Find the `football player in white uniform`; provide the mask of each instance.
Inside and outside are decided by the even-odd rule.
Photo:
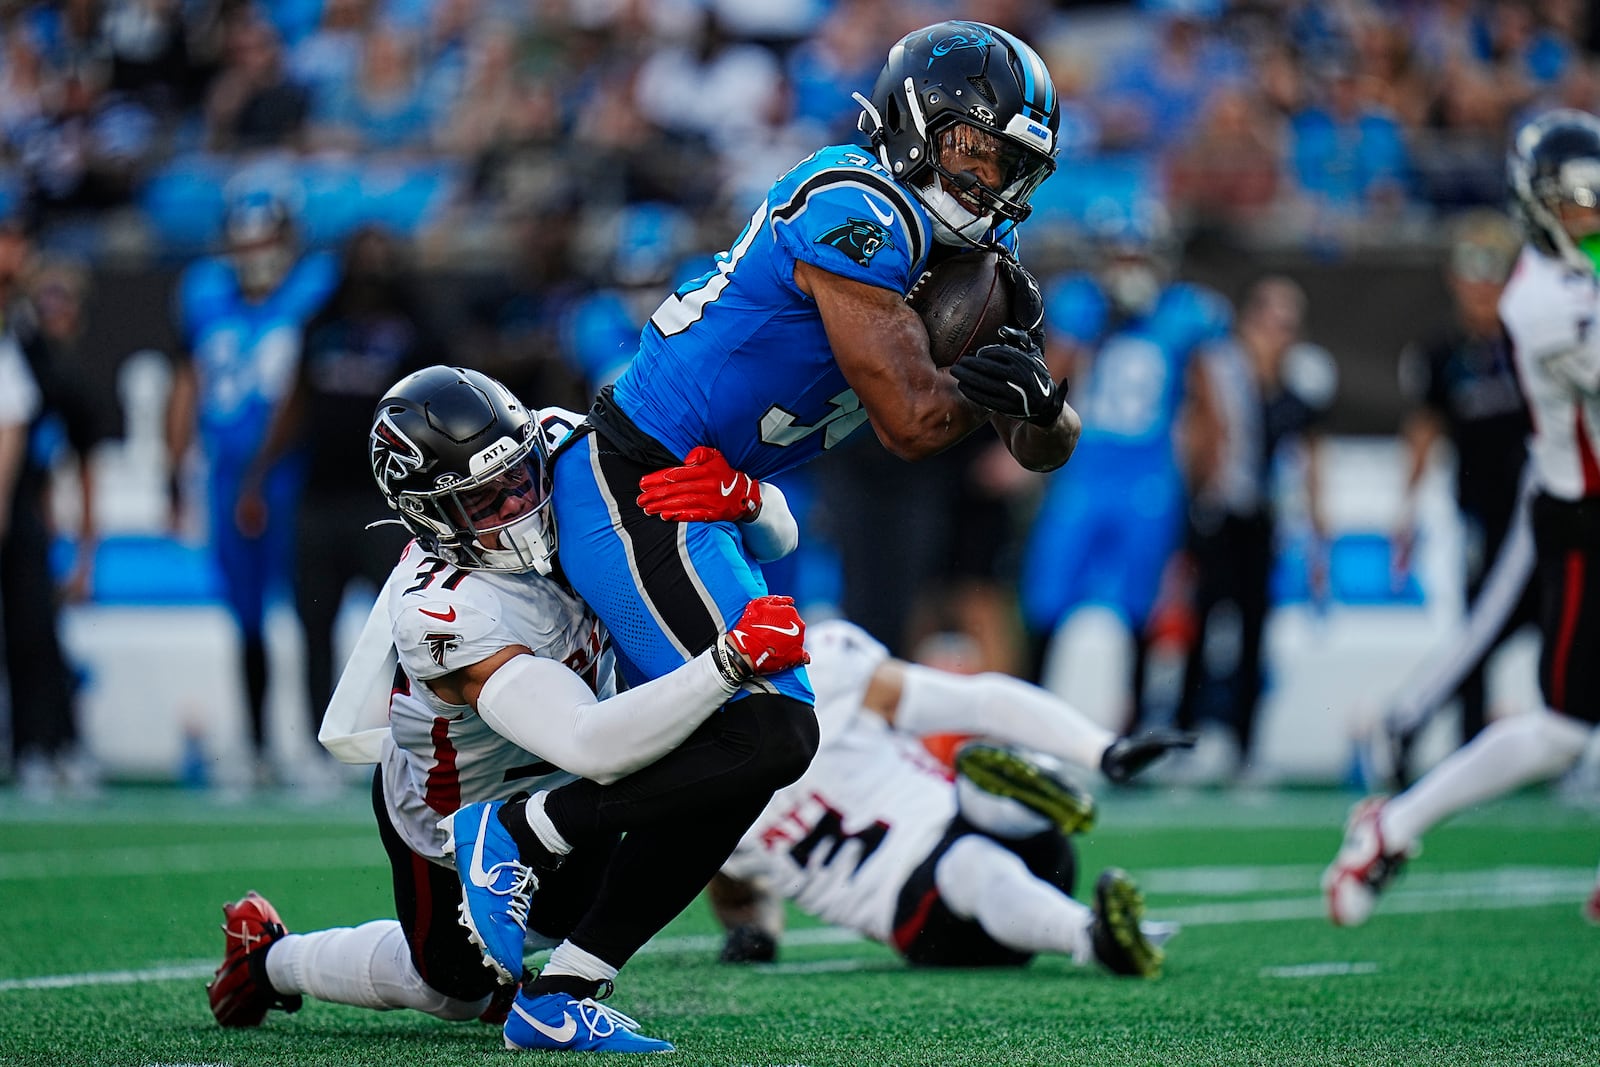
[[[475,371],[434,366],[401,379],[379,405],[371,432],[371,462],[379,486],[417,538],[408,546],[380,597],[399,659],[373,792],[374,811],[392,867],[398,918],[300,935],[288,934],[273,906],[255,892],[224,908],[227,956],[208,989],[213,1013],[223,1026],[257,1026],[270,1008],[297,1011],[303,996],[379,1009],[407,1007],[452,1020],[517,1011],[505,994],[491,1010],[498,976],[486,968],[472,930],[456,921],[461,895],[442,818],[471,803],[529,791],[556,793],[582,775],[625,808],[638,773],[678,747],[733,693],[759,675],[804,663],[803,626],[787,597],[760,597],[713,647],[666,676],[618,693],[609,638],[601,623],[558,577],[549,512],[548,449],[536,421],[501,384]],[[623,830],[649,837],[653,828],[634,821],[588,837],[559,868],[541,873],[540,892],[516,912],[518,948],[527,929],[557,948],[546,973],[583,972],[591,955],[584,928],[603,941],[609,930],[593,913],[614,889],[607,880]],[[610,975],[561,1000],[558,1025],[530,1029],[548,1048],[656,1052],[672,1045],[637,1034],[632,1020],[596,1002],[609,991]],[[798,535],[778,493],[768,493],[765,515],[744,527],[752,552],[783,551]],[[501,893],[517,893],[530,872],[483,868],[481,854],[460,854],[473,879]]]
[[[1585,112],[1561,109],[1540,116],[1518,131],[1508,160],[1509,180],[1529,238],[1498,305],[1535,426],[1530,455],[1539,488],[1531,509],[1542,646],[1538,670],[1543,708],[1497,721],[1404,792],[1388,800],[1368,798],[1353,811],[1341,849],[1321,881],[1333,923],[1358,926],[1369,918],[1379,893],[1418,848],[1423,833],[1447,816],[1527,784],[1560,775],[1580,759],[1600,714],[1600,504],[1600,282],[1600,120]],[[1591,921],[1600,921],[1599,887],[1584,909]]]
[[[1162,967],[1161,935],[1142,931],[1143,898],[1126,872],[1108,868],[1097,881],[1093,909],[1072,898],[1076,864],[1068,835],[1093,825],[1094,801],[1053,769],[1051,755],[1101,769],[1120,782],[1171,748],[1192,744],[1190,736],[1164,729],[1121,740],[1042,689],[1000,674],[964,676],[894,659],[885,647],[854,624],[836,620],[812,626],[807,639],[821,740],[809,771],[777,794],[744,837],[712,889],[712,905],[730,931],[724,960],[771,959],[782,927],[778,896],[794,900],[805,912],[893,946],[911,963],[947,966],[1021,965],[1040,952],[1065,953],[1081,964],[1094,959],[1117,974],[1156,977]],[[951,733],[983,736],[957,750],[954,773],[925,749],[921,737]]]

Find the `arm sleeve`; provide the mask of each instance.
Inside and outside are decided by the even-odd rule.
[[[756,519],[738,525],[745,547],[758,562],[767,563],[780,559],[794,551],[798,545],[799,533],[797,522],[787,504],[785,496],[777,486],[763,481],[761,485],[761,511]]]
[[[519,654],[497,669],[482,688],[475,710],[493,730],[521,747],[575,774],[606,785],[645,767],[676,747],[733,694],[720,677],[708,650],[668,674],[600,701],[576,673],[552,659]]]
[[[958,675],[919,665],[906,665],[902,695],[894,718],[895,727],[920,736],[942,733],[976,734],[1062,757],[1087,768],[1097,768],[1104,749],[1116,739],[1114,734],[1086,717],[1074,707],[1042,689],[1003,674]]]

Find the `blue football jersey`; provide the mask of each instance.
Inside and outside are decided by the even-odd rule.
[[[614,402],[635,424],[680,458],[697,445],[716,446],[735,468],[762,479],[797,466],[838,444],[867,420],[867,414],[837,366],[815,302],[794,284],[796,261],[904,295],[924,268],[934,227],[926,210],[866,150],[849,145],[824,148],[801,162],[775,183],[731,248],[717,255],[714,269],[682,286],[657,309],[641,334],[639,353],[615,384]],[[997,238],[1015,247],[1010,225]]]
[[[1227,300],[1209,289],[1186,283],[1168,285],[1148,314],[1113,324],[1110,303],[1097,284],[1082,275],[1069,277],[1047,288],[1046,305],[1049,328],[1094,352],[1087,380],[1074,390],[1074,401],[1083,421],[1083,433],[1071,466],[1076,469],[1089,467],[1100,457],[1119,465],[1143,458],[1153,463],[1172,462],[1171,432],[1183,399],[1187,362],[1199,348],[1227,337],[1232,316]]]
[[[245,300],[231,265],[222,257],[202,259],[190,267],[180,280],[176,298],[180,334],[193,359],[199,382],[198,425],[207,452],[214,464],[231,465],[248,462],[259,447],[275,405],[292,383],[300,354],[302,328],[324,303],[337,281],[338,267],[335,257],[319,252],[302,256],[273,293],[258,304]]]

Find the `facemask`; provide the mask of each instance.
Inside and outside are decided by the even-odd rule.
[[[1160,295],[1161,283],[1156,271],[1147,265],[1134,263],[1124,263],[1107,267],[1103,273],[1103,284],[1110,299],[1125,314],[1135,316],[1144,315],[1152,309]]]
[[[274,290],[289,270],[293,259],[292,252],[284,242],[276,241],[269,244],[232,254],[231,260],[241,288],[251,293],[266,293]]]
[[[936,175],[931,184],[921,189],[921,198],[933,218],[935,238],[940,244],[965,246],[981,242],[994,224],[993,215],[976,216],[944,188]]]

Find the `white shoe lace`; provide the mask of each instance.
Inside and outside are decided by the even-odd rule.
[[[517,926],[526,931],[532,894],[538,887],[538,881],[532,869],[516,860],[508,860],[492,865],[486,872],[490,884],[486,887],[495,895],[510,897],[507,913]],[[514,874],[510,885],[503,889],[499,887],[501,870],[509,870]]]
[[[638,1031],[639,1023],[620,1011],[602,1004],[590,997],[572,1002],[578,1011],[579,1017],[587,1028],[591,1037],[600,1038],[610,1036],[620,1029],[631,1032]]]

